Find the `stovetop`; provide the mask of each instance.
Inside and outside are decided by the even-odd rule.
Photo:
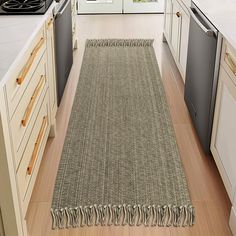
[[[25,15],[25,14],[29,15],[40,14],[44,14],[47,10],[51,4],[53,0],[2,0],[4,1],[0,2],[0,14],[3,15]]]

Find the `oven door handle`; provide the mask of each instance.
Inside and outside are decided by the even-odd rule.
[[[211,29],[207,29],[198,18],[195,14],[196,10],[195,8],[191,7],[190,8],[190,14],[191,16],[198,25],[204,32],[205,33],[210,37],[214,37],[212,36],[216,35],[215,31]]]
[[[57,18],[61,16],[64,12],[70,2],[70,0],[65,0],[66,2],[66,4],[64,4],[63,8],[58,11],[55,16],[55,18]]]

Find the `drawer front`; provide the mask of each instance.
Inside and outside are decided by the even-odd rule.
[[[50,101],[51,109],[51,115],[52,119],[55,119],[57,108],[57,99],[56,80],[55,61],[55,55],[54,44],[55,46],[54,39],[54,25],[53,16],[50,16],[47,22],[46,21],[47,35],[47,59],[48,71],[47,69],[49,88]]]
[[[44,95],[48,86],[46,74],[46,54],[44,54],[28,85],[18,105],[10,122],[10,124],[12,135],[13,144],[15,152],[16,162],[16,166],[18,167],[20,161],[27,141],[31,131],[34,123],[41,103]]]
[[[231,45],[229,45],[227,41],[224,40],[222,50],[222,54],[221,58],[222,58],[221,62],[224,68],[230,76],[234,83],[236,84],[236,49],[232,48]]]
[[[25,214],[27,209],[28,205],[36,178],[39,168],[43,153],[45,147],[49,132],[50,122],[49,103],[48,92],[47,92],[44,99],[39,112],[32,131],[26,147],[24,152],[22,160],[17,171],[17,177],[20,195],[21,200],[24,214]]]
[[[11,77],[6,84],[6,90],[8,105],[10,118],[13,114],[27,86],[30,81],[35,70],[46,48],[46,46],[45,27],[43,26],[39,31],[32,41],[27,50],[16,69],[14,71]]]

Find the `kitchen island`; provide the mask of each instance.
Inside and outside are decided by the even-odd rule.
[[[54,43],[54,19],[53,10],[58,4],[53,2],[47,11],[44,15],[14,15],[0,16],[0,126],[0,184],[1,188],[0,197],[0,235],[14,235],[25,236],[28,234],[25,220],[28,206],[34,186],[46,143],[49,136],[55,136],[55,126],[56,122],[55,118],[57,109],[57,98]],[[77,48],[76,13],[76,2],[72,1],[73,40],[73,47]]]

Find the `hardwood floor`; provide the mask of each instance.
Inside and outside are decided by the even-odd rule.
[[[132,236],[152,236],[156,235],[163,236],[228,236],[232,235],[228,225],[229,215],[231,206],[224,187],[216,167],[212,158],[205,155],[202,151],[191,123],[189,115],[183,99],[183,83],[169,50],[168,45],[162,41],[163,15],[97,15],[95,16],[78,16],[79,26],[79,38],[78,49],[75,53],[74,63],[61,105],[57,114],[57,136],[53,139],[49,139],[29,207],[26,220],[30,236]],[[168,228],[148,227],[86,227],[74,229],[51,231],[51,223],[50,208],[55,179],[62,149],[77,82],[78,80],[84,47],[86,38],[155,38],[154,46],[156,53],[170,109],[177,140],[193,203],[196,209],[196,224],[190,228],[176,228],[172,227]]]

